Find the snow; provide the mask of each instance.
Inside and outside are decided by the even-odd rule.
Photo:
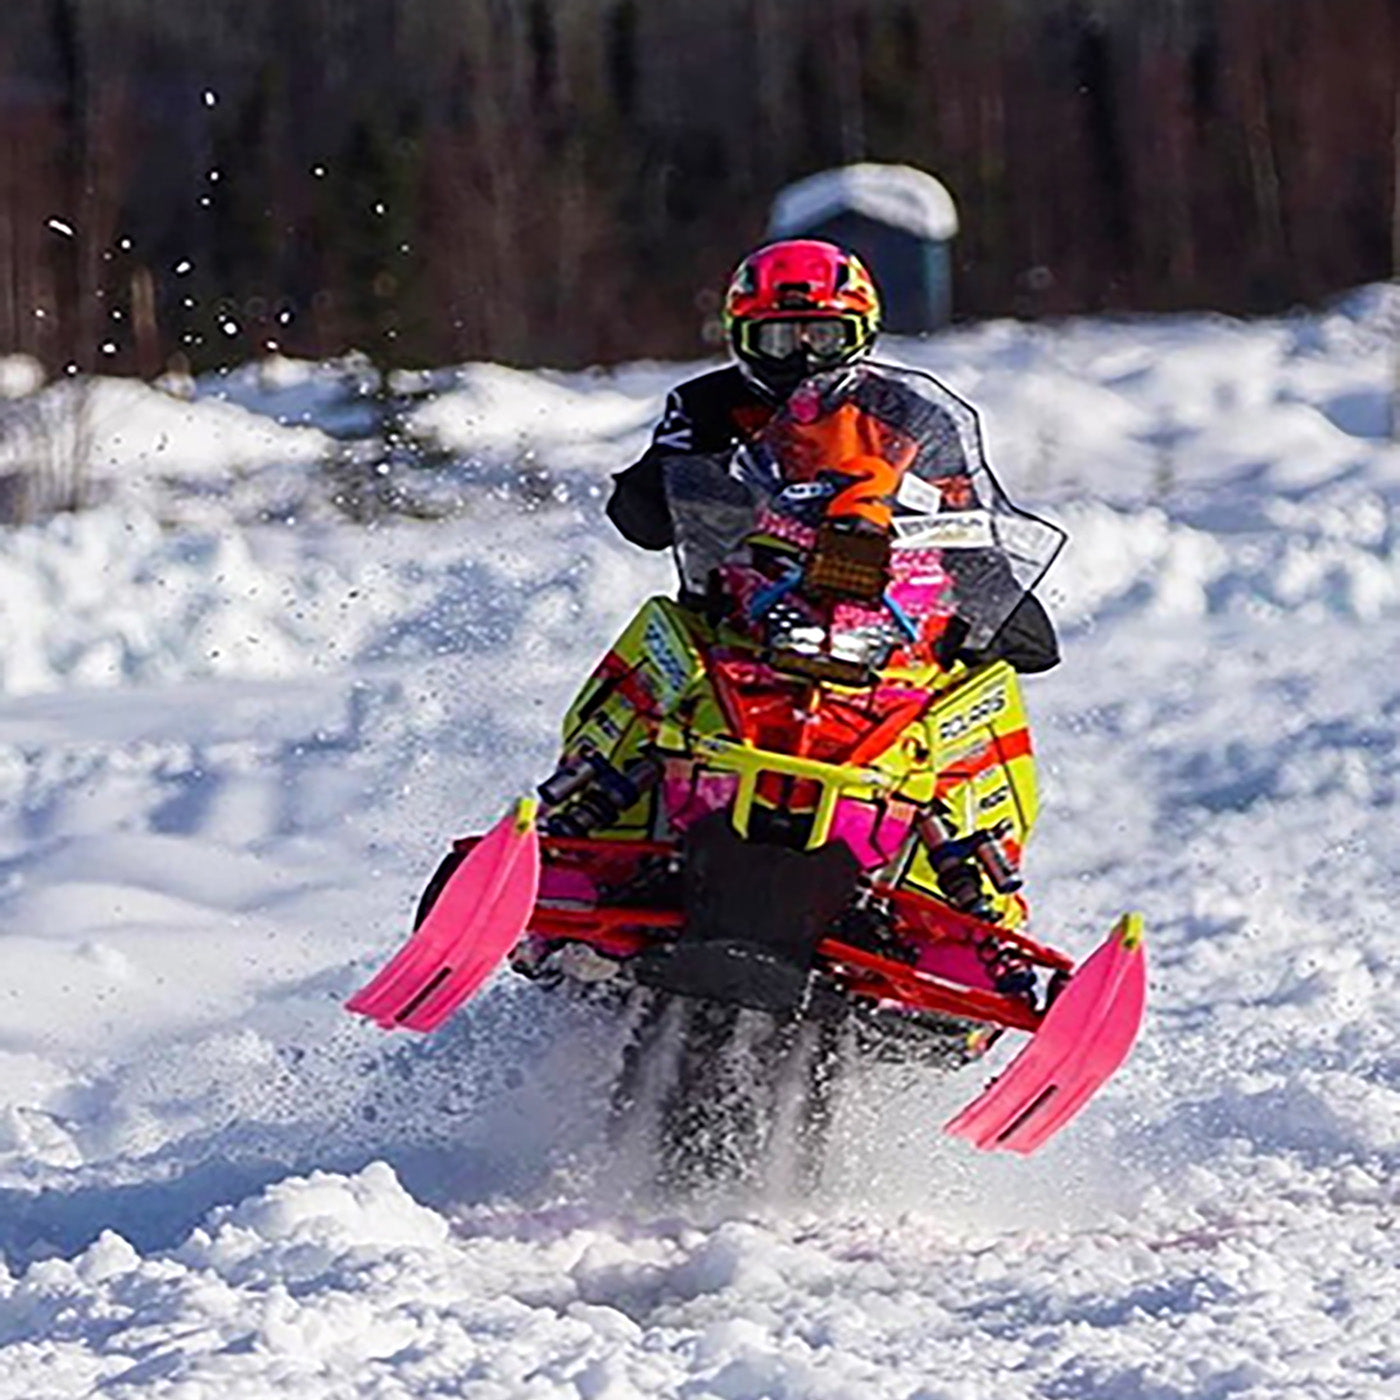
[[[36,392],[42,387],[45,380],[44,368],[34,357],[22,354],[0,355],[0,400],[14,400]]]
[[[212,477],[217,480],[282,461],[308,466],[324,455],[330,445],[326,435],[315,429],[283,426],[262,415],[215,401],[193,406],[133,380],[62,381],[38,392],[28,403],[40,420],[84,436],[88,470],[101,477],[124,483],[134,478]],[[26,444],[17,433],[0,437],[0,467],[23,464]]]
[[[285,487],[288,474],[300,483],[334,452],[334,439],[317,427],[282,424],[267,415],[219,401],[187,402],[185,388],[169,375],[164,390],[130,380],[91,378],[63,380],[9,400],[0,381],[0,480],[22,473],[32,486],[39,516],[72,499],[138,505],[145,515],[165,521],[205,516],[220,528],[233,507],[252,493],[260,506],[270,506],[273,486]]]
[[[449,450],[485,459],[514,463],[544,456],[555,468],[566,468],[598,460],[601,452],[611,453],[611,460],[624,464],[644,448],[661,410],[665,389],[644,397],[602,384],[579,383],[576,376],[553,376],[480,363],[459,372],[453,391],[436,395],[411,415],[414,427]]]
[[[564,1213],[468,1212],[450,1232],[442,1216],[415,1203],[388,1168],[373,1164],[354,1176],[318,1174],[277,1184],[239,1206],[219,1208],[176,1249],[143,1256],[109,1232],[72,1260],[35,1264],[3,1293],[10,1355],[27,1376],[114,1394],[326,1395],[639,1396],[969,1397],[1038,1395],[1383,1394],[1394,1368],[1386,1229],[1375,1209],[1376,1182],[1359,1179],[1335,1200],[1278,1205],[1269,1216],[1142,1219],[1131,1236],[1104,1231],[1051,1238],[1009,1237],[990,1247],[955,1239],[928,1218],[896,1221],[732,1219],[704,1228],[673,1220],[592,1225]],[[1347,1326],[1329,1318],[1339,1300],[1371,1306]],[[0,1395],[35,1394],[0,1381]]]
[[[892,164],[858,163],[819,172],[784,188],[774,201],[767,232],[772,238],[798,237],[841,212],[856,212],[925,239],[941,242],[951,240],[958,231],[957,209],[949,192],[934,176],[914,167]]]
[[[460,508],[444,519],[345,520],[322,473],[332,439],[363,412],[366,366],[273,363],[202,381],[190,403],[98,380],[101,453],[122,485],[94,510],[0,533],[0,1397],[423,1397],[737,1400],[1183,1400],[1189,1396],[1365,1400],[1400,1393],[1395,1225],[1400,1199],[1400,978],[1395,969],[1395,818],[1400,790],[1400,455],[1388,439],[1392,296],[1371,288],[1317,314],[1249,324],[1208,317],[977,326],[891,347],[892,359],[928,366],[980,407],[993,460],[1014,495],[1068,527],[1073,542],[1046,585],[1067,653],[1060,670],[1028,682],[1045,802],[1027,873],[1041,934],[1083,955],[1127,906],[1146,912],[1154,971],[1146,1034],[1126,1069],[1064,1136],[1030,1161],[980,1157],[936,1129],[986,1078],[869,1070],[841,1109],[829,1181],[810,1199],[773,1189],[682,1203],[648,1195],[643,1160],[605,1152],[598,1128],[623,1027],[508,980],[429,1040],[385,1037],[339,1007],[393,945],[446,836],[487,823],[549,764],[558,717],[583,673],[670,567],[615,540],[600,514],[608,477],[636,452],[669,384],[696,367],[645,365],[574,375],[469,365],[400,382],[414,432],[452,457]]]

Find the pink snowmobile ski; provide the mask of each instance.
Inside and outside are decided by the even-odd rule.
[[[1138,1032],[1146,1004],[1146,962],[1141,915],[1127,913],[1096,952],[1075,972],[1048,1012],[1031,1041],[987,1090],[945,1125],[945,1130],[985,1150],[1008,1150],[1028,1156],[1070,1121],[1126,1059]]]
[[[420,927],[387,966],[345,1003],[350,1011],[367,1016],[385,1029],[434,1030],[483,985],[524,933],[536,900],[540,876],[540,849],[534,821],[539,802],[524,798],[475,845],[445,885]]]

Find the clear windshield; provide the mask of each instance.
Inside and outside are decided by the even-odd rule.
[[[977,416],[970,406],[928,375],[884,366],[867,365],[823,374],[804,382],[752,443],[725,457],[675,457],[666,462],[666,485],[685,588],[703,594],[719,584],[755,628],[796,627],[809,644],[821,632],[824,646],[865,656],[877,665],[896,648],[940,633],[955,621],[969,648],[988,647],[1022,597],[1036,586],[1064,543],[1064,532],[1012,505],[986,463]]]

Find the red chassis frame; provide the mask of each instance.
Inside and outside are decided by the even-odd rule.
[[[818,956],[844,973],[847,992],[882,1002],[892,1002],[909,1010],[969,1019],[1002,1028],[1035,1032],[1046,1016],[1022,999],[946,981],[891,958],[827,937],[818,944]],[[601,904],[586,908],[537,901],[526,932],[546,939],[587,943],[602,954],[625,959],[642,951],[662,933],[679,931],[685,917],[680,909]],[[876,886],[872,892],[890,904],[904,933],[916,941],[972,943],[987,936],[1013,949],[1026,963],[1068,975],[1075,967],[1071,958],[1016,931],[976,919],[917,892]],[[610,868],[623,876],[635,874],[637,863],[650,857],[669,858],[679,853],[678,843],[543,836],[540,841],[544,868],[585,870],[601,887]],[[473,836],[455,841],[454,849],[466,855],[482,838]]]

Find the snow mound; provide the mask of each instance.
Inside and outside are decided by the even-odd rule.
[[[134,380],[97,379],[58,382],[12,406],[0,418],[0,471],[29,465],[37,451],[79,463],[93,478],[119,489],[161,478],[218,480],[271,465],[294,464],[305,466],[319,462],[331,448],[330,438],[315,428],[283,426],[258,413],[215,400],[189,404]]]
[[[1394,817],[1399,801],[1400,454],[1388,438],[1393,295],[1372,289],[1313,316],[1246,324],[1210,317],[978,326],[891,348],[976,402],[1009,493],[1067,526],[1073,541],[1044,589],[1066,645],[1063,667],[1027,681],[1043,806],[1026,869],[1039,933],[1079,956],[1129,907],[1145,912],[1153,970],[1146,1034],[1128,1065],[1067,1134],[1029,1162],[976,1157],[937,1128],[1005,1059],[946,1081],[884,1065],[862,1072],[836,1109],[835,1150],[822,1191],[803,1201],[763,1195],[662,1203],[633,1189],[649,1164],[610,1155],[601,1126],[627,1023],[506,978],[437,1036],[389,1037],[344,1015],[343,1000],[396,943],[447,838],[485,825],[551,764],[559,713],[645,593],[671,587],[669,561],[626,548],[601,522],[605,478],[638,451],[666,386],[697,368],[643,365],[577,376],[472,366],[406,380],[424,433],[463,457],[464,509],[454,520],[355,524],[246,510],[238,472],[318,471],[312,455],[279,470],[284,417],[328,435],[369,410],[363,365],[254,367],[204,383],[154,459],[128,444],[135,475],[186,459],[204,491],[200,514],[161,490],[0,537],[0,1399],[407,1396],[883,1400],[1386,1396],[1395,1385],[1400,969],[1394,954]],[[228,456],[205,436],[208,415],[258,429]],[[45,401],[79,412],[69,384]],[[518,477],[557,474],[531,493]]]
[[[1063,610],[1065,620],[1083,622],[1110,612],[1135,612],[1155,620],[1200,618],[1208,614],[1323,620],[1329,616],[1372,622],[1400,611],[1400,505],[1371,492],[1348,491],[1339,496],[1315,498],[1300,506],[1281,499],[1262,503],[1261,520],[1244,530],[1219,532],[1179,519],[1160,507],[1129,511],[1098,502],[1066,505],[1056,515],[1075,543],[1049,578],[1049,595]]]
[[[418,1204],[404,1189],[389,1166],[375,1162],[353,1177],[324,1173],[278,1182],[241,1204],[214,1211],[206,1228],[196,1232],[179,1251],[179,1258],[196,1267],[236,1268],[245,1275],[255,1266],[271,1277],[286,1277],[285,1257],[291,1255],[298,1273],[309,1278],[334,1266],[336,1261],[352,1251],[384,1252],[404,1247],[431,1248],[445,1243],[449,1226],[442,1216]]]
[[[269,677],[305,670],[307,631],[298,622],[332,584],[323,566],[290,578],[259,552],[252,537],[237,531],[167,533],[149,513],[106,507],[0,535],[0,624],[7,638],[0,660],[0,692],[19,696],[69,685],[117,686],[199,676],[237,675]]]
[[[169,1393],[192,1398],[273,1393],[295,1400],[356,1394],[463,1393],[494,1400],[524,1395],[624,1400],[647,1395],[897,1400],[919,1397],[1258,1393],[1326,1397],[1342,1383],[1383,1394],[1388,1368],[1383,1299],[1384,1187],[1360,1173],[1338,1199],[1241,1200],[1235,1213],[1206,1212],[1165,1221],[1150,1211],[1141,1233],[957,1240],[925,1221],[736,1219],[705,1230],[678,1221],[595,1225],[561,1215],[476,1211],[449,1234],[448,1221],[413,1204],[386,1167],[372,1166],[356,1176],[292,1179],[214,1218],[176,1250],[144,1257],[110,1232],[71,1261],[38,1262],[17,1278],[0,1272],[0,1329],[7,1355],[0,1396]]]
[[[565,376],[511,369],[500,365],[476,364],[457,371],[455,387],[436,395],[412,413],[409,421],[416,432],[449,450],[489,461],[525,465],[535,462],[564,470],[620,469],[641,453],[661,407],[660,395],[636,396],[611,387],[606,377]]]

